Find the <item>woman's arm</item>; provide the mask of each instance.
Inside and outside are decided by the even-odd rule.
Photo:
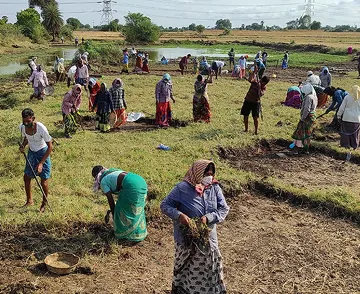
[[[115,203],[111,192],[110,191],[104,194],[107,196],[109,206],[113,217],[114,217],[114,215]]]
[[[224,221],[230,209],[226,202],[225,198],[223,194],[222,190],[219,185],[215,185],[214,187],[216,195],[217,205],[217,209],[212,212],[206,214],[205,216],[208,224],[213,224],[218,223]]]

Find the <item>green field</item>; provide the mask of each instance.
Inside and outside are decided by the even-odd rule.
[[[209,95],[213,116],[210,124],[192,123],[192,87],[195,76],[188,75],[184,77],[177,76],[173,77],[175,101],[173,105],[174,118],[191,122],[187,127],[145,132],[122,132],[103,134],[92,131],[80,131],[70,140],[63,138],[63,130],[56,127],[53,122],[61,120],[61,104],[63,95],[68,89],[63,85],[56,85],[56,93],[42,102],[29,102],[28,98],[32,91],[24,82],[19,82],[15,90],[11,90],[18,103],[14,108],[1,111],[0,160],[1,164],[0,205],[2,209],[1,225],[11,227],[18,224],[27,224],[44,223],[51,225],[64,224],[76,220],[87,221],[102,220],[107,203],[106,198],[91,191],[92,184],[91,171],[92,166],[99,164],[109,167],[117,167],[140,174],[146,179],[151,194],[155,195],[157,199],[149,203],[150,212],[157,214],[159,202],[183,176],[192,162],[200,158],[213,159],[217,165],[217,177],[231,187],[243,186],[253,179],[260,178],[256,174],[232,168],[218,157],[218,147],[237,147],[252,146],[259,139],[285,139],[290,140],[299,118],[299,110],[280,106],[280,102],[284,100],[288,83],[272,80],[263,101],[264,119],[260,124],[260,136],[253,136],[251,123],[249,133],[242,133],[243,126],[239,111],[249,86],[247,82],[222,77],[209,87]],[[35,112],[37,119],[48,127],[50,133],[59,143],[52,154],[53,172],[50,184],[50,200],[56,214],[47,213],[43,215],[36,214],[40,201],[39,192],[34,184],[36,206],[30,209],[20,208],[25,200],[22,177],[24,158],[18,151],[19,132],[18,127],[21,122],[21,110],[26,107],[31,107]],[[128,111],[155,113],[155,107],[153,94],[155,85],[160,77],[131,75],[123,77],[127,99]],[[360,207],[357,191],[347,191],[340,200],[335,192],[317,190],[307,193],[276,178],[267,180],[284,189],[307,194],[315,199],[329,200],[351,211],[358,212]],[[338,82],[344,89],[349,89],[354,82],[353,75]],[[171,146],[171,152],[158,151],[155,147],[161,143]],[[87,99],[84,95],[81,108],[86,115]],[[338,142],[326,143],[328,148],[339,149]],[[114,77],[107,77],[103,79],[109,86]],[[287,123],[281,127],[275,126],[279,120]],[[10,81],[4,85],[5,89],[14,85]],[[332,187],[336,192],[339,187]]]

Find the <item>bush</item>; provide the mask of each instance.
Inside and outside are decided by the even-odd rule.
[[[73,34],[73,27],[70,25],[65,25],[61,28],[60,32],[60,36],[65,38],[64,39],[74,40],[72,39],[74,39]]]
[[[140,13],[129,13],[125,18],[126,23],[122,29],[124,35],[127,42],[132,43],[151,43],[158,40],[160,36],[160,28],[156,24],[152,23],[150,18],[145,16]]]
[[[15,97],[15,95],[11,92],[0,90],[0,109],[9,109],[14,107],[18,105],[19,103],[19,102]]]
[[[119,47],[113,44],[96,45],[91,41],[87,41],[85,44],[81,45],[74,57],[73,62],[73,63],[77,63],[76,62],[79,58],[85,51],[89,53],[89,61],[91,61],[91,63],[94,63],[109,64],[120,60],[122,56],[122,52],[119,48]]]

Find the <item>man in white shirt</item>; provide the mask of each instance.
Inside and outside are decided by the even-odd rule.
[[[221,76],[221,71],[222,69],[225,65],[226,64],[222,61],[218,61],[216,60],[212,62],[211,69],[214,71],[216,79],[217,79],[218,74],[219,75]]]
[[[24,179],[26,195],[26,202],[25,206],[32,206],[34,203],[31,191],[31,179],[38,175],[41,179],[41,186],[44,192],[42,203],[39,211],[44,213],[47,202],[48,192],[48,179],[50,178],[51,170],[51,165],[50,154],[52,151],[52,139],[48,132],[47,128],[41,122],[36,122],[33,110],[27,108],[22,111],[22,118],[23,122],[20,126],[21,135],[23,139],[23,141],[19,148],[20,152],[25,153],[25,145],[29,145],[29,147],[26,166],[24,172]]]

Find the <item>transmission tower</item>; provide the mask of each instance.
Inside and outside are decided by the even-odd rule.
[[[314,8],[315,0],[305,0],[306,5],[305,6],[305,10],[304,15],[306,15],[313,16],[314,14]]]
[[[101,21],[101,24],[109,24],[113,19],[113,17],[112,12],[114,11],[111,6],[112,3],[116,3],[115,1],[109,0],[104,0],[102,1],[103,5]]]

